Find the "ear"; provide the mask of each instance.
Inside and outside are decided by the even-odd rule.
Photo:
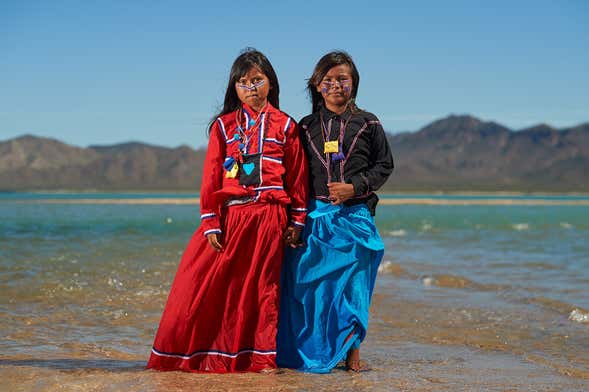
[[[316,91],[321,94],[322,93],[321,89],[320,84],[316,84],[318,85],[315,85]]]

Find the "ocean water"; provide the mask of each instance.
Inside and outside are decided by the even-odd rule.
[[[6,390],[174,390],[206,388],[210,390],[295,390],[365,388],[376,390],[560,390],[589,390],[589,205],[379,205],[376,220],[386,248],[373,299],[368,337],[361,352],[373,370],[353,376],[340,369],[326,376],[306,375],[291,371],[273,375],[200,375],[152,372],[143,370],[176,268],[185,245],[199,224],[198,204],[140,204],[141,199],[195,198],[195,194],[0,194],[0,373]],[[87,198],[132,200],[126,204],[76,203]],[[555,201],[588,200],[582,196],[550,196]],[[450,198],[474,202],[482,196],[454,196]],[[413,195],[413,199],[447,197],[438,195]],[[520,200],[527,196],[492,196]]]

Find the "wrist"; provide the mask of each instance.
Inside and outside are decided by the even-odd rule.
[[[350,183],[348,183],[352,186],[353,196],[358,196],[366,193],[368,189],[367,185],[363,177],[364,176],[358,175],[350,179]]]

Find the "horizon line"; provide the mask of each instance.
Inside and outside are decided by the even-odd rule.
[[[460,114],[450,113],[447,116],[431,121],[417,130],[393,131],[385,130],[386,133],[392,136],[404,134],[414,134],[419,132],[438,122],[455,118],[475,120],[483,124],[493,124],[501,126],[511,132],[519,132],[531,130],[541,127],[546,127],[556,131],[563,131],[584,126],[589,124],[589,120],[578,123],[576,125],[561,127],[556,127],[546,122],[539,122],[527,127],[516,129],[510,128],[495,120],[485,120],[470,114]],[[108,144],[97,144],[93,143],[82,146],[64,141],[55,136],[44,136],[34,133],[26,132],[16,136],[0,140],[0,143],[8,142],[17,139],[28,137],[56,140],[61,143],[66,144],[80,148],[99,148],[117,146],[128,144],[140,144],[154,147],[173,148],[171,149],[186,147],[198,150],[202,148],[207,148],[206,144],[197,146],[194,146],[187,142],[179,144],[173,146],[167,145],[156,144],[135,139],[116,142],[112,142]]]

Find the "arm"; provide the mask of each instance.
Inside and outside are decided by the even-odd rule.
[[[354,187],[354,196],[360,196],[378,190],[387,180],[394,168],[393,156],[384,131],[380,122],[375,121],[369,126],[373,127],[372,134],[373,136],[370,148],[370,153],[372,161],[372,166],[363,172],[353,176],[350,180]]]
[[[284,161],[285,170],[284,181],[285,189],[291,199],[290,218],[290,223],[285,236],[288,244],[292,246],[297,243],[301,231],[304,227],[307,213],[308,181],[308,162],[299,138],[299,128],[293,120],[286,132],[286,141],[284,149]]]
[[[216,120],[210,129],[209,142],[204,163],[203,173],[200,192],[201,225],[205,234],[215,249],[220,250],[220,245],[217,237],[222,233],[219,216],[220,210],[218,205],[214,202],[213,193],[222,188],[223,174],[223,163],[225,156],[226,143],[219,125],[219,120]],[[211,240],[215,241],[219,247],[215,246]]]

